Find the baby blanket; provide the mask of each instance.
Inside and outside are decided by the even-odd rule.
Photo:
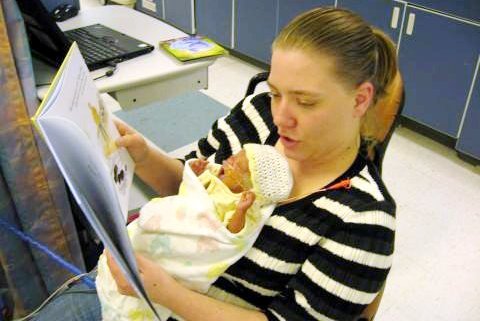
[[[274,204],[266,205],[252,209],[258,212],[253,226],[250,219],[249,226],[238,233],[231,233],[220,219],[215,211],[215,205],[199,179],[191,169],[187,162],[184,168],[182,184],[179,195],[154,199],[145,205],[140,212],[140,217],[129,225],[128,230],[134,250],[158,263],[170,274],[186,286],[200,292],[206,292],[211,284],[232,264],[242,257],[252,246],[264,224],[274,209]],[[135,321],[154,320],[153,315],[145,304],[136,298],[125,296],[118,293],[115,283],[106,263],[106,258],[102,255],[98,263],[97,288],[102,307],[103,321],[118,320],[131,320]],[[164,321],[172,314],[166,308],[156,305],[157,309]]]

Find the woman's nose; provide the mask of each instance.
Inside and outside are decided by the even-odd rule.
[[[280,101],[275,104],[273,111],[273,118],[274,122],[277,126],[278,127],[293,127],[296,125],[296,121],[291,109],[286,99],[282,98]]]

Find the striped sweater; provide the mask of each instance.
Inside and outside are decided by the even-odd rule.
[[[354,320],[374,298],[384,283],[391,266],[394,243],[395,217],[395,204],[372,163],[360,154],[348,170],[330,185],[350,177],[352,185],[350,189],[336,189],[317,192],[291,203],[277,206],[254,245],[245,256],[229,268],[210,288],[208,295],[223,301],[249,308],[262,310],[270,320]],[[207,136],[199,141],[197,149],[185,158],[205,158],[218,163],[240,150],[244,143],[276,144],[278,136],[270,110],[270,101],[266,94],[248,97],[237,105],[228,115],[216,121]]]

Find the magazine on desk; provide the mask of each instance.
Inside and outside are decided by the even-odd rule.
[[[140,279],[132,247],[126,229],[129,193],[132,183],[134,171],[134,163],[125,149],[116,147],[115,142],[119,135],[109,110],[103,106],[98,92],[76,43],[73,43],[53,81],[45,97],[32,120],[42,136],[58,165],[76,201],[101,240],[112,255],[139,296],[144,299],[156,314],[152,304],[148,298]]]

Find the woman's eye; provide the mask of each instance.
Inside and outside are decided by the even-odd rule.
[[[279,98],[280,96],[280,94],[272,92],[269,92],[268,95],[270,98]]]
[[[301,100],[297,100],[297,102],[300,106],[309,107],[314,106],[316,102]]]

